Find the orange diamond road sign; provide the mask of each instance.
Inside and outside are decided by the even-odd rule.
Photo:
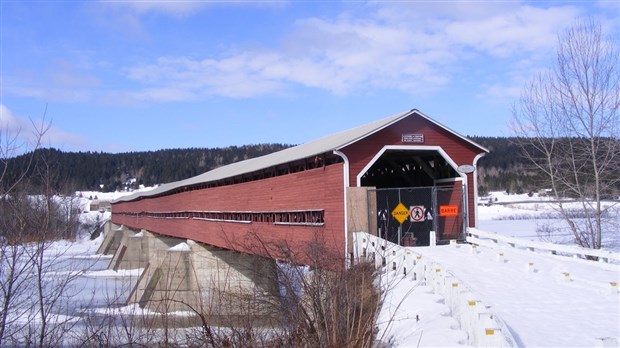
[[[440,216],[458,216],[458,206],[454,205],[444,205],[440,206]]]
[[[409,209],[407,209],[403,204],[401,201],[392,212],[392,216],[401,224],[406,220],[409,218],[410,214]]]

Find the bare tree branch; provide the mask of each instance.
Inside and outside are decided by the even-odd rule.
[[[618,195],[620,179],[617,173],[620,169],[620,74],[618,41],[604,36],[600,25],[591,18],[577,23],[558,37],[557,57],[553,67],[530,82],[513,108],[512,127],[524,155],[536,169],[543,173],[558,202],[555,208],[561,215],[572,232],[577,243],[582,246],[592,248],[601,248],[607,208],[602,205],[603,198]],[[580,206],[578,214],[565,203],[568,197]]]

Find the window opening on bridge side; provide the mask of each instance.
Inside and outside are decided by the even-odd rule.
[[[179,193],[224,186],[232,185],[285,175],[296,173],[317,168],[324,167],[343,162],[342,157],[329,153],[319,155],[291,162],[279,164],[271,167],[248,173],[241,174],[234,176],[214,181],[194,184],[176,188],[169,191],[160,193],[149,197],[152,198],[162,197]]]
[[[297,210],[293,211],[272,211],[264,212],[248,211],[242,212],[202,211],[186,211],[164,212],[142,212],[138,213],[124,212],[118,212],[114,214],[139,218],[168,219],[188,219],[218,222],[252,223],[252,222],[269,223],[277,225],[319,226],[323,226],[325,222],[324,217],[324,210]]]

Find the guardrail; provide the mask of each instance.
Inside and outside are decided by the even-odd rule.
[[[505,324],[497,315],[492,312],[491,307],[482,302],[476,293],[447,269],[440,264],[415,252],[413,248],[400,246],[364,232],[353,233],[354,255],[356,260],[366,259],[374,261],[376,267],[384,267],[395,274],[403,275],[425,283],[432,288],[434,292],[444,297],[446,304],[450,309],[454,318],[460,323],[461,329],[468,334],[468,344],[475,346],[502,347],[516,347],[516,341]]]
[[[504,236],[494,233],[479,230],[474,228],[470,228],[467,233],[466,241],[473,244],[490,247],[497,247],[500,242],[505,244],[513,248],[519,248],[526,249],[530,251],[541,251],[557,255],[562,255],[589,260],[597,260],[603,263],[620,263],[620,253],[616,253],[611,251],[596,249],[590,249],[577,246],[563,245],[551,243],[532,241],[524,239]]]

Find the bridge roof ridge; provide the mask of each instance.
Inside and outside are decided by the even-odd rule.
[[[243,174],[250,173],[282,164],[296,161],[340,149],[356,142],[389,126],[407,117],[415,114],[425,119],[486,152],[488,150],[425,115],[416,109],[412,109],[392,116],[339,132],[305,143],[266,155],[245,160],[219,167],[199,175],[186,179],[161,185],[153,190],[137,193],[119,198],[113,202],[131,201],[140,198],[158,195],[181,187],[217,181]]]

